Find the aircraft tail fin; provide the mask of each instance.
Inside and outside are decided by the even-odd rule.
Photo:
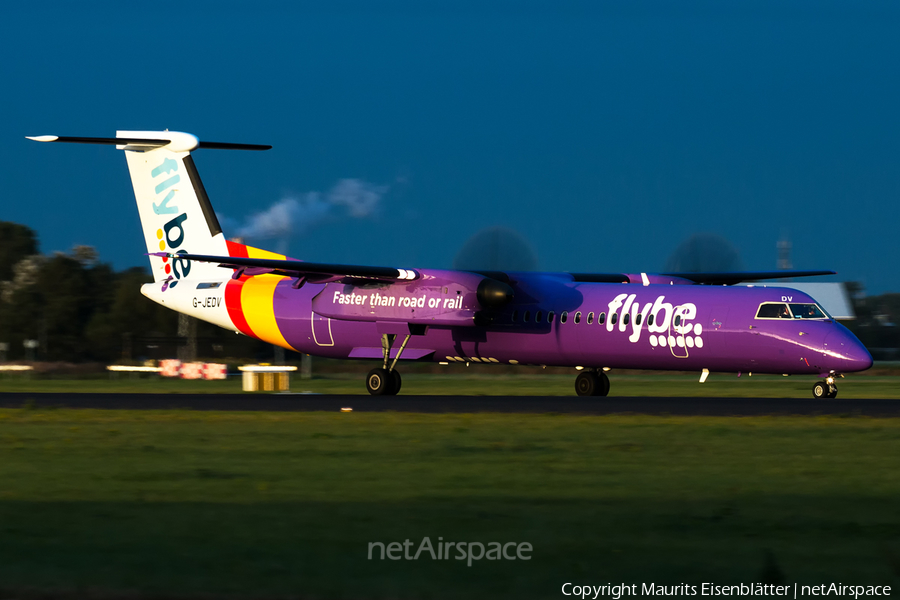
[[[195,136],[187,133],[163,131],[118,131],[116,138],[97,138],[46,136],[31,137],[34,141],[100,144],[115,145],[117,149],[124,150],[133,186],[154,281],[178,280],[188,276],[192,278],[221,278],[223,272],[216,265],[189,261],[184,259],[153,256],[153,253],[229,255],[229,249],[216,216],[192,158],[191,151],[200,148],[254,150],[265,150],[272,146],[210,142],[202,142]]]

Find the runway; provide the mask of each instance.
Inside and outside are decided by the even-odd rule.
[[[256,394],[232,394],[222,395],[202,394],[0,393],[0,408],[55,408],[165,410],[174,409],[212,411],[317,411],[336,412],[349,408],[356,412],[469,413],[475,412],[600,415],[625,413],[653,415],[708,416],[817,415],[883,417],[900,417],[900,399],[826,399],[654,397],[609,397],[443,396],[413,396],[377,397],[358,395]]]

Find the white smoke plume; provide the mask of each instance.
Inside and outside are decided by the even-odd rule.
[[[358,179],[342,179],[333,187],[328,196],[328,202],[333,205],[345,207],[352,218],[366,218],[372,215],[377,209],[381,198],[388,190],[388,186],[375,186]]]
[[[341,179],[326,193],[310,192],[297,196],[290,196],[276,202],[266,210],[247,217],[244,222],[234,225],[232,221],[225,216],[220,218],[237,237],[249,239],[284,239],[304,232],[327,221],[345,216],[358,219],[368,218],[377,213],[381,200],[388,190],[390,186],[378,186],[359,179]]]

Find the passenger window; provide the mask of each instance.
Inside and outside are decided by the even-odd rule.
[[[677,327],[681,325],[681,315],[676,315],[675,319],[674,320],[674,326]]]
[[[514,310],[512,314],[511,320],[514,322],[518,321],[518,310]]]
[[[560,316],[560,321],[562,324],[566,323],[568,314],[567,311],[563,311]]]
[[[613,313],[610,318],[612,325],[616,325],[617,323],[618,317],[618,313]]]
[[[756,318],[776,319],[777,318],[791,318],[787,305],[782,303],[765,303],[760,306]]]
[[[523,318],[523,322],[527,323],[528,322],[530,321],[530,315],[531,315],[530,311],[525,311]]]
[[[548,312],[548,323],[553,323],[555,314],[553,311],[549,311],[551,312]]]
[[[593,311],[588,314],[587,320],[587,324],[590,325],[593,323],[594,315]]]
[[[583,314],[579,311],[580,312],[576,312],[574,318],[574,322],[575,324],[579,324],[581,320],[581,315]]]
[[[630,320],[630,315],[629,313],[625,313],[623,317],[623,323],[626,325],[628,325]]]
[[[654,316],[653,314],[649,314],[648,317],[647,322],[648,326],[652,326],[654,322]]]
[[[606,313],[602,311],[598,317],[598,324],[602,325],[605,323],[606,317]]]
[[[642,318],[643,315],[640,312],[638,315],[637,313],[635,320],[635,324],[639,326],[641,324]]]
[[[535,318],[535,322],[539,324],[542,320],[543,315],[542,311],[538,311],[536,314]]]

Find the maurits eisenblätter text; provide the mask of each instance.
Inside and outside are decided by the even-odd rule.
[[[777,596],[792,598],[821,596],[862,597],[891,596],[891,586],[867,585],[851,585],[839,583],[812,585],[793,584],[789,585],[765,584],[755,583],[749,584],[721,585],[712,583],[668,585],[650,583],[634,584],[581,585],[568,582],[562,585],[562,595],[594,600],[601,597],[609,597],[615,600],[628,596]]]

